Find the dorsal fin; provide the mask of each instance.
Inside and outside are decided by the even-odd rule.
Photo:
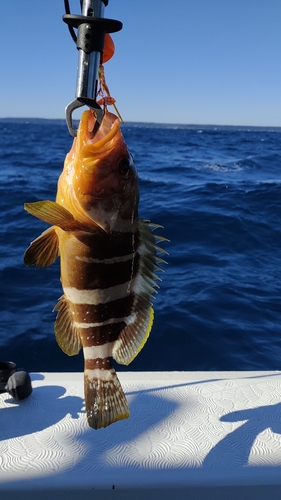
[[[158,240],[166,241],[166,239],[153,234],[149,221],[139,220],[139,226],[140,242],[137,251],[139,258],[139,265],[137,275],[132,279],[131,291],[134,295],[134,300],[131,313],[126,319],[127,324],[114,344],[112,352],[112,356],[118,363],[128,365],[135,358],[142,348],[147,340],[152,327],[154,315],[151,300],[156,292],[155,288],[159,286],[155,282],[156,276],[155,271],[160,270],[158,265],[159,259],[156,252],[168,253],[157,245]]]

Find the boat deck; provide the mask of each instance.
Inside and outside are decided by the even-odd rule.
[[[88,427],[84,409],[82,373],[31,373],[33,392],[26,400],[16,402],[8,393],[0,394],[0,499],[5,500],[20,492],[20,499],[46,500],[131,499],[203,499],[258,499],[281,499],[281,372],[119,372],[118,375],[128,398],[131,414],[129,419],[117,422],[105,429],[95,430]]]

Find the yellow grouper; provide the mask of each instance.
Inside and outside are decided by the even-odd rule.
[[[56,202],[46,201],[24,204],[27,211],[52,226],[31,243],[25,254],[24,261],[27,266],[47,267],[60,255],[61,280],[64,293],[55,308],[58,312],[55,324],[55,333],[58,344],[65,353],[71,356],[77,354],[83,346],[85,364],[84,377],[86,411],[89,425],[95,429],[105,427],[118,420],[129,417],[128,403],[112,364],[112,357],[119,363],[127,365],[134,359],[148,338],[153,322],[153,312],[151,301],[155,286],[155,270],[160,269],[157,263],[165,261],[157,256],[158,247],[156,242],[165,238],[153,235],[152,229],[157,226],[138,218],[138,204],[139,196],[137,172],[121,132],[119,118],[106,110],[100,128],[94,136],[91,132],[95,122],[94,114],[89,110],[83,113],[76,138],[66,158],[63,171],[59,179]]]

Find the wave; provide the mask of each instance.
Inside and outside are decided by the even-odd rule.
[[[164,247],[169,253],[161,287],[155,303],[155,321],[150,340],[128,370],[206,370],[279,369],[281,346],[280,326],[281,320],[280,301],[281,297],[280,156],[280,131],[209,127],[133,125],[127,124],[123,128],[125,138],[135,158],[140,180],[140,216],[165,226],[161,233],[171,240]],[[55,315],[52,310],[62,292],[59,277],[59,262],[46,269],[24,268],[23,254],[29,243],[47,227],[44,223],[28,215],[23,209],[24,202],[55,198],[57,180],[62,168],[65,155],[72,141],[65,127],[55,123],[7,123],[0,123],[4,139],[1,144],[0,197],[0,266],[2,318],[0,334],[1,357],[14,360],[28,370],[77,371],[83,368],[82,356],[70,359],[62,353],[56,345],[53,330]]]

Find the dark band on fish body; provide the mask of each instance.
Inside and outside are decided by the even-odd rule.
[[[86,359],[85,362],[85,369],[92,370],[98,369],[103,370],[108,370],[112,368],[112,358],[110,357],[107,357],[105,358]]]
[[[77,260],[68,273],[68,286],[73,287],[79,290],[86,289],[106,289],[126,282],[136,275],[138,269],[139,257],[137,253],[134,258],[124,261],[126,262],[106,263],[86,262],[81,260]]]
[[[87,347],[100,346],[117,340],[120,334],[127,324],[123,321],[119,321],[121,322],[104,325],[86,328],[80,328],[80,336],[82,340],[83,347]]]
[[[131,294],[123,298],[119,299],[103,304],[94,305],[88,304],[73,304],[71,308],[74,311],[73,318],[77,323],[88,323],[101,322],[116,318],[122,318],[130,315],[132,308],[134,300],[134,294]]]
[[[92,234],[84,232],[79,232],[75,233],[76,238],[82,243],[81,254],[83,256],[83,247],[85,246],[86,253],[88,257],[100,259],[107,259],[127,255],[134,252],[139,247],[139,233],[138,231],[134,233],[130,232],[123,233],[119,232],[106,233],[104,232]]]

